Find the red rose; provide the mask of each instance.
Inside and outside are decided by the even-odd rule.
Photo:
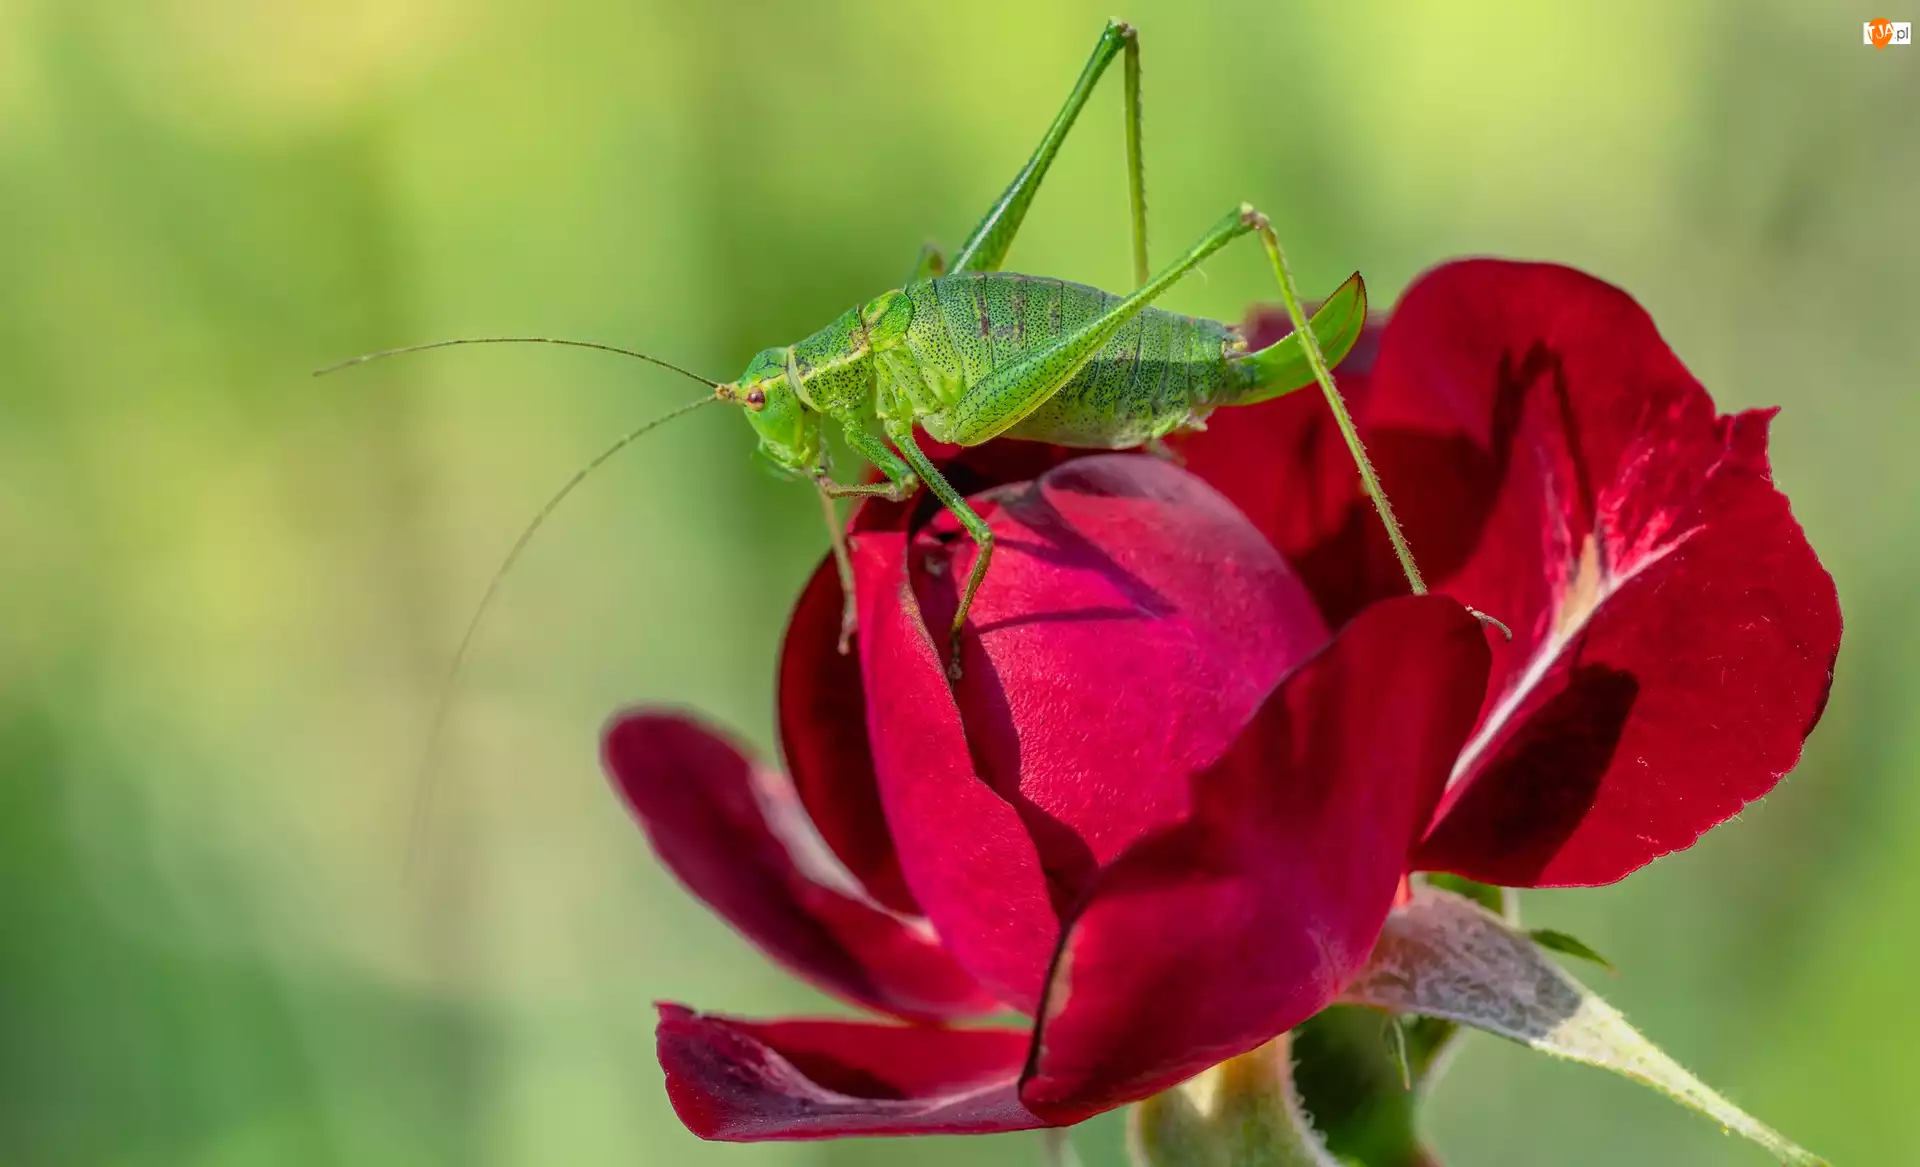
[[[1435,597],[1411,598],[1322,401],[1311,391],[1221,414],[1181,446],[1188,470],[1142,455],[1083,456],[1010,442],[960,454],[952,474],[999,536],[995,564],[971,614],[961,680],[949,685],[927,629],[945,627],[974,548],[929,505],[866,508],[855,523],[859,653],[836,654],[840,587],[824,563],[799,601],[782,660],[779,701],[786,774],[758,766],[721,737],[677,715],[639,711],[616,720],[605,740],[606,765],[671,870],[767,952],[824,989],[911,1023],[746,1022],[663,1005],[658,1048],[675,1108],[695,1134],[725,1140],[1004,1130],[1068,1123],[1151,1094],[1267,1041],[1326,1006],[1366,958],[1406,871],[1438,868],[1509,886],[1606,882],[1692,840],[1771,787],[1793,763],[1824,702],[1840,629],[1833,587],[1767,476],[1764,413],[1722,418],[1625,294],[1565,268],[1478,261],[1445,266],[1423,279],[1339,373]],[[948,1029],[939,1022],[1009,1007],[1035,1020],[1021,1029]],[[1462,602],[1512,623],[1514,642],[1490,641]]]

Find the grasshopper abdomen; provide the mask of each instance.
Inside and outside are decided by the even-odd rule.
[[[1008,436],[1078,447],[1123,449],[1135,447],[1195,421],[1222,401],[1236,381],[1228,362],[1239,344],[1232,330],[1218,322],[1148,307],[1119,327],[1064,386],[1008,432]],[[1071,332],[1111,311],[1123,298],[1087,285],[1014,273],[995,272],[936,277],[902,289],[914,306],[913,321],[900,341],[924,384],[966,388],[1049,347]]]

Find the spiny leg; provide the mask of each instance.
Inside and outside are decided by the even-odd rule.
[[[1338,427],[1355,460],[1364,487],[1376,507],[1413,594],[1422,596],[1428,590],[1404,535],[1322,353],[1318,341],[1308,324],[1281,246],[1265,215],[1249,208],[1253,230],[1258,231],[1281,289],[1282,298],[1307,361],[1319,384]],[[1475,611],[1474,616],[1490,621],[1504,631],[1506,627]]]
[[[917,484],[911,481],[904,484],[899,483],[845,484],[825,478],[818,478],[815,483],[830,499],[880,497],[892,502],[904,501],[910,495]]]
[[[1127,22],[1115,20],[1108,24],[1069,96],[1028,162],[967,238],[953,259],[950,272],[999,271],[1033,198],[1061,146],[1104,71],[1116,55],[1125,52],[1126,104],[1126,135],[1136,283],[1145,284],[1147,273],[1144,179],[1141,152],[1139,56],[1137,32]]]
[[[1150,277],[1147,243],[1147,232],[1141,122],[1140,53],[1137,33],[1126,38],[1123,65],[1124,72],[1126,152],[1129,177],[1129,198],[1132,232],[1132,250],[1136,288],[1144,286]]]
[[[859,424],[849,422],[843,432],[850,446],[877,467],[888,478],[887,482],[867,484],[841,484],[829,478],[824,464],[816,470],[814,479],[829,532],[832,552],[843,593],[843,610],[838,650],[843,656],[850,651],[851,640],[857,628],[857,610],[854,575],[845,533],[834,504],[835,499],[879,497],[892,502],[904,501],[917,487],[916,475],[885,444],[866,432]]]
[[[836,485],[841,497],[880,496],[894,502],[904,501],[917,488],[918,482],[914,469],[901,459],[886,443],[867,431],[859,421],[848,421],[843,427],[843,436],[851,448],[874,465],[887,479],[887,483],[853,486]]]
[[[829,532],[831,552],[843,595],[842,621],[837,645],[839,653],[844,656],[850,651],[852,637],[857,627],[857,607],[855,597],[855,578],[846,539],[835,504],[837,484],[824,477],[824,473],[814,479],[825,522]]]
[[[887,433],[919,477],[968,532],[977,545],[977,555],[950,629],[950,657],[947,674],[956,681],[961,674],[960,651],[960,635],[973,599],[985,577],[992,554],[995,538],[992,531],[959,493],[942,475],[916,444],[911,421],[890,420],[885,423]]]

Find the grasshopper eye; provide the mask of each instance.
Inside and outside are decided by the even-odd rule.
[[[756,388],[747,393],[745,399],[750,408],[757,410],[763,408],[766,402],[766,395],[764,390]]]

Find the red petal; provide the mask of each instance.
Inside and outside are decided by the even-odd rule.
[[[945,673],[906,581],[903,534],[863,533],[856,548],[857,592],[861,601],[859,646],[869,687],[869,724],[874,730],[875,763],[887,815],[908,883],[957,960],[1002,1001],[1030,1013],[1037,1006],[1046,966],[1057,938],[1057,927],[1036,849],[1014,808],[978,779]]]
[[[1658,856],[1681,849],[1773,787],[1793,765],[1825,706],[1841,627],[1833,586],[1764,470],[1734,464],[1734,433],[1765,430],[1765,416],[1747,413],[1718,423],[1728,433],[1727,458],[1672,515],[1679,528],[1644,554],[1629,553],[1602,583],[1584,624],[1571,634],[1551,628],[1527,639],[1524,673],[1510,676],[1463,760],[1442,816],[1419,855],[1419,865],[1517,887],[1610,883]],[[1582,601],[1579,574],[1556,591],[1562,610]]]
[[[1021,1094],[1033,1111],[1062,1124],[1158,1092],[1221,1060],[1247,1052],[1321,1010],[1365,961],[1394,899],[1410,850],[1425,825],[1481,702],[1489,654],[1479,624],[1455,602],[1427,596],[1390,601],[1369,609],[1276,690],[1220,763],[1196,777],[1193,817],[1149,835],[1101,873],[1058,958],[1047,999],[1035,1067]]]
[[[879,800],[865,722],[865,699],[858,657],[838,653],[842,591],[829,558],[823,561],[803,592],[789,626],[780,664],[779,714],[782,745],[799,795],[827,843],[877,900],[897,910],[916,913],[920,910],[903,880]],[[926,441],[925,448],[951,484],[965,494],[1032,478],[1085,452],[1031,442],[1005,440],[978,447],[954,447]],[[922,524],[939,510],[938,500],[924,489],[902,504],[871,499],[854,511],[848,530],[856,547],[868,532],[900,531]]]
[[[1021,811],[1062,906],[1077,900],[1088,877],[1150,828],[1186,817],[1192,772],[1219,758],[1275,683],[1328,639],[1310,598],[1271,546],[1217,492],[1162,459],[1111,454],[1074,461],[1026,485],[994,492],[996,555],[969,617],[973,634],[963,641],[963,674],[955,689],[971,751],[985,781]],[[916,591],[931,627],[946,628],[977,553],[971,538],[940,539],[956,525],[936,522],[914,540],[915,565],[946,561],[938,576],[916,572]]]
[[[1003,853],[1023,860],[1035,847],[1053,909],[1022,927],[1020,962],[996,976],[970,964],[991,986],[1009,977],[1027,999],[1036,994],[1052,949],[1058,911],[1077,900],[1092,873],[1148,830],[1187,815],[1191,774],[1219,757],[1280,675],[1324,642],[1325,633],[1309,598],[1273,550],[1215,491],[1158,458],[1112,455],[1075,460],[1030,483],[974,498],[998,538],[996,557],[971,613],[962,677],[950,694],[931,656],[914,657],[921,703],[943,711],[945,745],[899,734],[900,690],[887,686],[892,704],[871,706],[876,750],[888,799],[888,773],[924,772],[933,749],[946,749],[952,772],[925,803],[931,822],[914,822],[890,801],[890,817],[905,852],[920,849],[906,834],[956,831],[944,792],[958,785],[988,794],[996,832],[1021,827],[1032,842]],[[974,558],[974,544],[944,518],[919,531],[912,544],[914,586],[928,626],[945,629]],[[965,962],[962,930],[929,900],[927,881],[958,881],[975,913],[1002,873],[977,880],[982,857],[962,842],[957,858],[973,870],[907,871],[920,900]]]
[[[1498,652],[1486,714],[1460,765],[1420,864],[1512,886],[1610,883],[1658,856],[1684,847],[1770,789],[1793,765],[1826,700],[1841,629],[1835,588],[1769,477],[1763,414],[1716,417],[1712,400],[1664,343],[1647,314],[1623,291],[1566,267],[1478,260],[1437,269],[1407,293],[1384,339],[1367,414],[1369,432],[1398,432],[1401,449],[1450,450],[1455,492],[1437,490],[1417,457],[1381,450],[1382,476],[1392,497],[1408,499],[1409,536],[1447,593],[1512,623],[1516,641]]]
[[[1030,1129],[1047,1125],[1020,1105],[1015,1086],[1031,1040],[1026,1032],[921,1028],[824,1021],[751,1022],[698,1014],[677,1005],[661,1004],[656,1044],[672,1106],[690,1131],[703,1138],[730,1141],[821,1139],[841,1136],[986,1133]]]
[[[1574,270],[1550,265],[1474,261],[1444,265],[1417,282],[1394,311],[1370,374],[1359,377],[1348,360],[1337,373],[1423,570],[1435,587],[1510,623],[1517,641],[1498,650],[1488,710],[1420,863],[1511,886],[1607,883],[1697,837],[1770,789],[1794,764],[1825,703],[1841,628],[1835,588],[1769,478],[1763,417],[1723,418],[1627,294]],[[1253,409],[1221,411],[1187,450],[1189,465],[1232,497],[1273,539],[1312,587],[1330,621],[1406,587],[1323,406],[1302,392]]]
[[[917,915],[921,911],[904,883],[881,806],[865,722],[865,697],[858,657],[838,652],[842,612],[842,589],[830,557],[819,566],[800,597],[786,635],[779,667],[778,709],[781,743],[797,795],[828,845],[875,899],[896,910]]]
[[[735,746],[691,721],[670,713],[632,713],[615,720],[604,735],[603,758],[608,772],[641,823],[661,860],[687,888],[766,952],[804,978],[849,1000],[906,1017],[936,1018],[984,1013],[997,1007],[951,959],[931,935],[860,897],[850,875],[836,866],[809,827],[789,785],[779,773],[754,766]]]

